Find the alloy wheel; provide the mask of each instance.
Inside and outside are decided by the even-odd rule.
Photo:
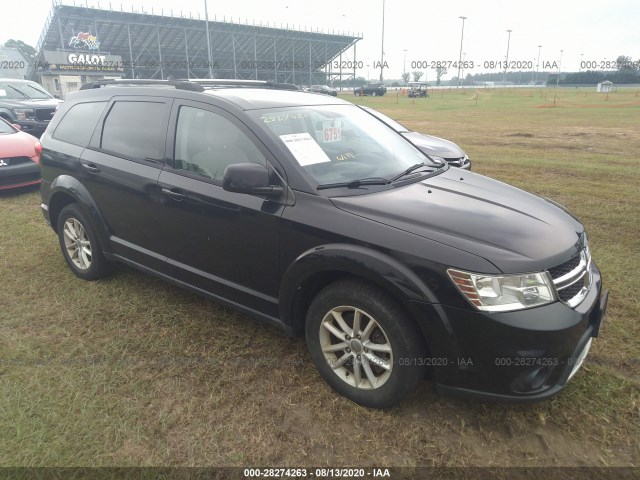
[[[321,348],[326,360],[336,375],[348,384],[356,388],[368,390],[380,388],[390,378],[393,367],[393,356],[391,344],[385,332],[373,317],[361,309],[351,306],[341,306],[332,309],[327,313],[320,324],[319,339]]]
[[[92,247],[87,233],[83,225],[76,218],[70,217],[65,221],[63,229],[65,248],[69,258],[78,269],[85,270],[90,268],[92,260]]]

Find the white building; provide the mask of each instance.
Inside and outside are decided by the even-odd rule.
[[[597,84],[597,92],[604,93],[608,93],[612,92],[613,83],[612,82],[607,80],[608,81],[604,81]]]

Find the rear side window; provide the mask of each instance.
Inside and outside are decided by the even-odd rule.
[[[128,158],[154,161],[158,162],[163,159],[166,133],[166,121],[165,117],[166,105],[160,102],[134,101],[116,101],[105,119],[102,136],[101,148],[114,154]]]
[[[106,106],[107,102],[92,102],[77,104],[70,108],[58,125],[53,134],[53,138],[66,142],[82,146],[86,146],[89,142],[101,114]]]

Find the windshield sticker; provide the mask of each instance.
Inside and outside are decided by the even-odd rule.
[[[293,113],[285,113],[271,114],[260,116],[261,120],[265,123],[274,123],[286,121],[292,119],[303,119],[311,117],[308,113],[304,112],[295,112]]]
[[[323,138],[325,143],[340,141],[341,139],[341,119],[335,119],[333,120],[329,120],[323,121]]]
[[[342,154],[336,155],[335,160],[340,161],[348,160],[352,160],[356,158],[356,157],[353,153],[349,152],[347,152]]]
[[[305,166],[321,163],[330,162],[330,159],[314,139],[307,133],[298,133],[296,134],[281,135],[280,137],[300,165],[304,167]]]

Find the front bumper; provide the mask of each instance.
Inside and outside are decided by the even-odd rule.
[[[442,306],[433,307],[432,314],[437,312],[442,325],[438,328],[424,328],[432,356],[433,376],[439,393],[449,395],[492,401],[525,403],[543,400],[560,392],[580,367],[593,337],[597,337],[605,314],[609,291],[602,294],[601,275],[592,262],[593,284],[585,299],[573,309],[560,302],[533,309],[501,313],[489,313]],[[429,341],[429,330],[436,332],[439,345]]]
[[[24,187],[39,184],[41,180],[39,166],[34,162],[28,162],[24,163],[20,163],[16,165],[0,166],[0,190]]]

